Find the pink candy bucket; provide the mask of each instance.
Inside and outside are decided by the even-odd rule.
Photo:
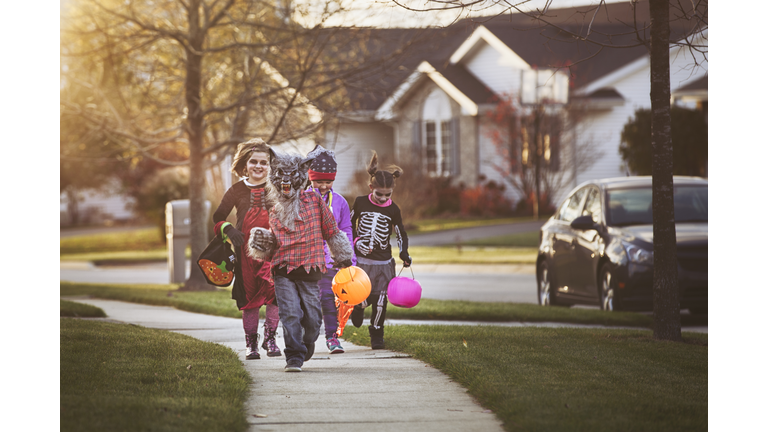
[[[399,307],[407,308],[411,308],[415,306],[419,303],[421,297],[422,289],[421,285],[415,279],[401,276],[398,276],[389,281],[387,294],[389,303]]]

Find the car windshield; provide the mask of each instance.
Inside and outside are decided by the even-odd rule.
[[[652,190],[650,186],[641,188],[614,189],[607,192],[608,207],[606,213],[608,225],[615,226],[622,226],[652,224]],[[676,186],[674,190],[675,223],[692,222],[708,222],[708,186]]]

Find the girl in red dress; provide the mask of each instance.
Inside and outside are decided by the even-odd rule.
[[[269,261],[256,260],[248,256],[247,251],[248,237],[253,227],[269,228],[269,218],[266,206],[264,188],[269,174],[269,146],[262,140],[258,138],[239,144],[230,171],[244,178],[236,183],[226,192],[213,216],[216,234],[221,236],[222,228],[233,244],[237,259],[232,297],[243,314],[243,323],[247,348],[246,359],[260,359],[258,347],[259,337],[258,331],[260,306],[266,305],[266,319],[264,325],[264,339],[262,346],[270,357],[282,355],[275,338],[279,317],[274,285],[271,273],[271,265]],[[235,226],[224,224],[233,207],[236,209],[237,222]]]

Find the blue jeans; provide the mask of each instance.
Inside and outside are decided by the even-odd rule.
[[[280,320],[283,326],[286,362],[292,359],[302,365],[308,347],[311,343],[313,346],[318,337],[322,319],[318,285],[317,281],[310,281],[292,280],[276,274],[274,278],[275,290]]]
[[[319,282],[320,299],[325,330],[325,338],[327,339],[334,336],[338,327],[338,312],[335,303],[335,296],[332,289],[332,283],[334,277],[338,271],[337,269],[327,269],[327,271]]]

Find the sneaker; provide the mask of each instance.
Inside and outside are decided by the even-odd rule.
[[[336,336],[327,339],[326,342],[327,347],[329,350],[331,354],[344,353],[344,350],[340,344]]]
[[[362,325],[364,318],[364,309],[359,307],[354,307],[350,318],[352,322],[353,325],[358,328]]]
[[[294,360],[289,360],[286,365],[285,368],[285,372],[300,372],[302,371],[301,366],[298,361]]]

